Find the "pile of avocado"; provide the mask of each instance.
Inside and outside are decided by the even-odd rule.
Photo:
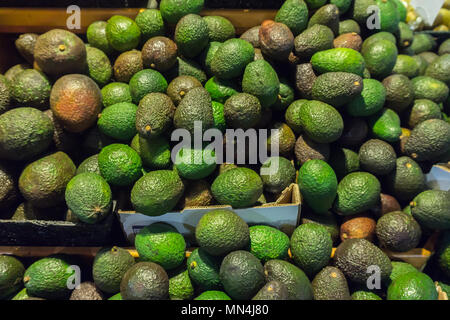
[[[0,254],[0,299],[25,300],[33,299],[58,300],[229,300],[435,300],[450,293],[450,286],[444,282],[433,282],[431,277],[407,262],[391,261],[385,252],[368,240],[360,238],[347,239],[340,244],[332,257],[333,239],[327,227],[318,223],[305,223],[296,228],[291,237],[278,229],[265,225],[250,226],[232,210],[216,209],[203,214],[195,229],[195,241],[199,247],[188,249],[186,239],[171,225],[164,223],[154,223],[141,229],[135,239],[135,246],[138,256],[136,260],[127,249],[116,247],[105,247],[98,251],[91,265],[77,257],[58,254],[36,260],[26,267],[16,257]],[[439,249],[435,259],[444,280],[450,278],[450,232],[446,231],[439,240]],[[398,212],[397,226],[411,216]],[[372,278],[375,270],[378,279]],[[76,284],[73,279],[81,279]]]
[[[222,16],[200,16],[204,0],[161,0],[159,9],[142,9],[134,19],[116,15],[90,25],[85,36],[57,28],[40,35],[25,33],[14,42],[23,61],[0,76],[0,218],[16,220],[65,220],[89,224],[101,223],[111,213],[113,200],[127,199],[128,208],[152,217],[185,208],[227,204],[236,209],[272,203],[293,183],[298,183],[303,200],[301,223],[291,235],[267,226],[249,226],[230,209],[207,212],[196,228],[197,247],[185,262],[186,241],[171,225],[155,224],[143,229],[135,239],[140,258],[136,264],[127,251],[113,247],[98,253],[90,281],[82,287],[93,299],[120,293],[123,299],[290,299],[438,299],[433,280],[410,265],[390,260],[386,252],[405,252],[422,246],[434,231],[441,231],[439,261],[433,279],[443,281],[441,288],[448,291],[449,273],[450,190],[428,190],[424,177],[435,163],[450,163],[450,38],[440,44],[429,34],[414,33],[406,23],[406,9],[400,0],[286,0],[272,20],[266,20],[237,37],[234,25]],[[259,164],[215,163],[215,152],[205,146],[184,146],[173,158],[171,133],[178,128],[194,135],[197,121],[202,123],[201,133],[210,128],[225,134],[223,147],[238,148],[225,135],[227,129],[278,129],[257,143],[280,151]],[[8,272],[0,276],[0,297],[8,298],[25,285],[19,296],[52,299],[68,298],[71,292],[63,284],[71,274],[64,271],[71,262],[64,257],[49,257],[35,262],[26,270],[17,259],[4,256],[0,262]],[[381,285],[373,290],[367,287],[371,266],[377,266]],[[368,9],[376,4],[380,15],[374,18]],[[89,297],[76,289],[71,296]],[[338,246],[331,261],[332,246]],[[267,170],[275,162],[277,170]],[[245,152],[237,149],[238,159]],[[136,292],[137,282],[143,291]]]

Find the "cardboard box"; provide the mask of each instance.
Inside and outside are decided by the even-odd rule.
[[[269,225],[280,229],[288,234],[291,234],[300,221],[301,207],[301,199],[299,189],[297,184],[291,184],[288,188],[284,190],[275,203],[268,203],[261,206],[239,209],[233,209],[228,205],[223,205],[193,208],[186,208],[181,211],[175,212],[170,212],[163,215],[154,217],[148,216],[132,211],[124,210],[120,208],[117,212],[123,230],[126,237],[131,244],[134,243],[135,235],[144,227],[156,222],[164,222],[169,224],[176,228],[187,240],[193,242],[195,227],[200,219],[205,213],[215,209],[222,208],[233,210],[250,225],[261,224]]]

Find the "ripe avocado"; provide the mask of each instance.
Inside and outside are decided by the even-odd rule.
[[[306,99],[311,99],[311,93],[313,84],[317,77],[314,71],[311,63],[305,63],[303,64],[298,64],[295,69],[295,86],[300,94],[301,98]]]
[[[70,74],[83,73],[86,66],[86,47],[82,40],[76,35],[69,31],[61,29],[53,29],[39,36],[36,41],[34,49],[34,58],[37,65],[42,71],[48,75],[55,76],[60,76],[66,74]]]
[[[135,74],[143,69],[143,64],[141,51],[135,50],[127,51],[119,55],[115,61],[113,68],[115,80],[120,82],[129,83],[131,79]]]
[[[139,262],[129,268],[122,278],[120,286],[120,290],[123,300],[166,300],[169,296],[169,279],[167,274],[163,268],[157,264],[150,262]]]
[[[266,278],[266,282],[277,281],[281,282],[288,289],[288,300],[313,300],[313,292],[311,284],[305,273],[300,269],[294,265],[286,261],[277,259],[272,259],[265,263],[264,268],[264,273]]]
[[[225,290],[232,299],[239,300],[250,300],[264,285],[265,281],[263,265],[261,263],[254,255],[247,251],[240,250],[229,253],[223,260],[220,269],[220,278]]]
[[[15,41],[15,46],[18,51],[20,54],[28,63],[33,64],[34,60],[34,49],[37,39],[40,35],[33,33],[24,33],[19,36]]]
[[[326,228],[318,224],[308,223],[310,224],[303,224],[296,228],[291,237],[290,242],[290,248],[295,264],[299,267],[309,276],[313,276],[324,267],[327,265],[330,259],[332,250],[333,243],[330,234]]]
[[[75,271],[70,267],[70,263],[61,256],[50,256],[36,261],[28,267],[24,274],[23,281],[27,292],[30,296],[48,299],[67,299],[70,294],[67,284],[70,278],[74,275]]]
[[[214,120],[211,102],[211,98],[208,92],[203,87],[196,87],[188,92],[180,103],[175,111],[173,124],[177,128],[182,128],[188,130],[192,134],[194,133],[194,129],[196,125],[195,122],[201,122],[202,132],[203,132],[210,128],[214,127]]]
[[[183,183],[177,173],[171,170],[156,170],[146,174],[135,183],[131,191],[131,202],[136,211],[149,216],[157,216],[168,212],[174,208],[183,195],[184,189]]]
[[[161,73],[155,70],[149,69],[145,69],[138,72],[130,78],[129,86],[131,95],[133,99],[133,103],[138,104],[147,94],[152,93],[165,93],[167,89],[168,85],[166,80]]]
[[[224,107],[224,114],[227,125],[233,128],[239,128],[246,129],[254,127],[261,119],[261,105],[260,100],[256,97],[248,93],[236,93],[226,100]]]
[[[283,157],[270,157],[265,161],[261,167],[260,171],[260,175],[264,185],[264,189],[268,192],[278,194],[285,190],[289,185],[295,181],[296,175],[296,171],[294,165],[287,159]]]
[[[165,33],[165,28],[164,23],[161,12],[156,9],[145,9],[147,10],[140,11],[136,17],[135,21],[141,32],[141,42],[145,43],[148,39],[158,36],[163,36]]]
[[[71,74],[62,77],[57,80],[53,86],[50,97],[50,106],[56,119],[62,124],[67,131],[77,133],[82,132],[89,128],[96,123],[99,112],[100,113],[102,105],[102,99],[101,92],[97,84],[90,78],[84,75],[78,74]]]
[[[250,43],[255,49],[258,48],[259,48],[259,33],[260,25],[259,25],[251,28],[244,32],[239,38]]]
[[[172,100],[176,107],[188,92],[192,89],[198,87],[202,87],[201,82],[196,78],[192,76],[183,75],[177,77],[170,82],[167,89],[167,94]],[[212,97],[212,93],[207,89],[207,84],[205,84],[205,88],[209,91]]]
[[[113,247],[104,247],[98,251],[94,259],[92,271],[93,279],[97,287],[104,292],[110,294],[117,293],[120,289],[120,284],[123,277],[127,270],[135,264],[135,260],[127,250],[115,246]]]
[[[141,33],[140,29],[136,23],[131,19],[127,17],[118,15],[114,15],[107,21],[106,30],[106,36],[110,45],[116,50],[120,52],[128,51],[134,49],[139,45],[141,38]]]
[[[450,228],[450,216],[449,212],[450,208],[450,191],[434,190],[427,190],[416,196],[410,204],[413,217],[424,227],[427,228],[439,230],[444,230]]]
[[[357,51],[352,49],[346,48],[336,48],[318,52],[313,55],[311,59],[311,63],[315,71],[319,73],[336,72],[346,72],[353,73],[362,77],[364,70],[366,66],[365,60],[361,54]]]
[[[22,108],[15,108],[0,115],[0,157],[4,159],[15,160],[29,160],[45,151],[51,143],[54,131],[54,127],[50,119],[43,113],[37,109],[24,107]]]
[[[114,54],[115,50],[110,44],[106,36],[106,31],[107,21],[95,21],[89,25],[86,34],[89,45],[92,47],[99,49],[109,56]]]
[[[19,178],[19,188],[24,198],[36,207],[43,208],[47,208],[61,204],[64,200],[64,194],[67,184],[74,176],[76,171],[76,167],[68,155],[62,152],[56,152],[56,153],[46,156],[26,166]]]
[[[338,184],[337,195],[334,205],[334,209],[341,215],[351,215],[363,212],[375,206],[380,200],[380,183],[376,177],[369,173],[365,172],[353,172],[344,177]]]
[[[352,33],[343,34],[337,37],[333,42],[335,48],[349,48],[360,52],[362,44],[362,40],[361,36],[356,33],[352,32]]]
[[[421,239],[422,233],[421,229],[419,225],[412,216],[401,211],[395,211],[383,215],[377,222],[376,233],[381,246],[390,250],[397,252],[403,252],[408,251],[416,247]]]
[[[433,281],[429,276],[424,273],[420,272],[411,272],[400,276],[389,285],[387,292],[387,300],[438,300],[438,294],[435,285]]]
[[[314,300],[351,300],[350,292],[348,286],[347,281],[344,275],[337,267],[327,266],[320,271],[314,278],[312,282],[313,291],[314,295]]]
[[[371,272],[367,272],[370,266],[378,266],[380,271],[380,279],[382,283],[387,283],[392,270],[391,262],[388,256],[379,248],[370,242],[364,239],[348,239],[338,246],[334,255],[334,265],[343,272],[347,279],[357,284],[366,285],[367,279],[371,276]]]
[[[441,110],[438,104],[430,100],[426,99],[419,99],[414,101],[414,105],[410,111],[408,123],[409,127],[412,129],[417,125],[422,122],[426,120],[433,119],[441,119],[442,117]]]
[[[318,24],[324,25],[330,28],[333,32],[336,37],[339,33],[339,10],[337,6],[333,4],[327,4],[318,9],[311,17],[308,23],[308,28]]]
[[[137,134],[136,125],[136,115],[138,107],[134,104],[129,102],[122,102],[110,106],[103,109],[98,119],[97,124],[100,131],[104,134],[117,140],[128,142]]]
[[[172,128],[174,115],[176,109],[171,99],[165,94],[157,92],[146,94],[140,102],[136,112],[136,118],[135,122],[137,131],[141,136],[147,138],[160,136],[168,132]]]
[[[265,20],[261,25],[259,31],[259,35],[260,47],[262,54],[270,59],[278,61],[283,61],[287,59],[291,53],[294,47],[294,36],[290,29],[285,24],[277,22],[270,20]]]
[[[425,177],[420,166],[415,161],[408,157],[404,156],[398,158],[396,161],[396,170],[386,177],[385,181],[385,185],[389,191],[391,193],[400,200],[409,201],[425,189]]]
[[[401,112],[408,108],[412,104],[414,100],[414,87],[410,79],[403,75],[392,75],[386,78],[382,82],[386,90],[386,107],[390,108],[397,112]]]
[[[294,36],[296,36],[306,29],[308,20],[308,8],[303,0],[286,0],[276,14],[275,21],[285,24],[292,32]]]
[[[288,293],[287,289],[285,285],[279,281],[275,280],[268,282],[264,287],[260,289],[256,295],[251,299],[253,300],[288,300]]]
[[[103,87],[110,82],[113,72],[113,70],[109,59],[105,53],[99,49],[90,46],[86,47],[87,59],[87,74],[101,87]]]
[[[288,255],[288,251],[290,243],[289,238],[286,234],[279,230],[275,228],[269,226],[261,225],[256,225],[249,228],[250,234],[250,252],[258,258],[262,263],[266,263],[268,261],[272,259],[286,259]]]
[[[362,170],[366,171],[378,176],[388,175],[395,168],[396,164],[396,159],[397,157],[394,148],[389,144],[381,140],[375,139],[371,139],[364,143],[361,147],[359,151],[359,159],[360,165]]]
[[[365,239],[371,242],[373,242],[376,226],[376,221],[370,215],[362,213],[346,217],[343,220],[343,222],[340,227],[340,237],[341,241],[345,241],[349,239],[355,239],[353,238],[361,239]]]
[[[230,205],[234,208],[240,208],[252,206],[261,197],[263,190],[263,183],[259,175],[253,170],[246,168],[236,168],[225,172],[218,176],[214,181],[211,188],[213,194],[216,200],[221,204],[226,204]]]
[[[187,267],[189,274],[192,281],[204,291],[210,290],[221,289],[222,285],[220,281],[219,273],[220,269],[221,259],[208,253],[202,248],[196,248],[187,259]]]
[[[182,264],[185,258],[186,243],[182,235],[173,227],[164,223],[154,223],[149,226],[142,228],[136,236],[135,241],[135,247],[139,254],[140,261],[154,262],[160,265],[166,270],[170,270],[176,268]]]
[[[303,197],[306,202],[312,209],[312,210],[318,214],[326,214],[332,206],[336,196],[338,182],[335,174],[332,168],[323,160],[310,160],[303,164],[299,170],[298,179],[299,186]]]
[[[234,38],[236,32],[233,24],[227,18],[220,16],[206,16],[202,19],[207,23],[209,31],[209,41],[212,42],[214,41],[219,42],[223,42],[231,38]]]
[[[229,39],[222,44],[218,49],[211,62],[211,70],[214,75],[220,78],[227,79],[236,78],[243,74],[245,68],[254,58],[254,49],[250,43],[241,39]]]
[[[196,14],[188,14],[179,20],[176,26],[174,38],[175,41],[181,54],[188,58],[192,58],[200,54],[207,45],[209,41],[209,30],[207,22],[200,16]]]
[[[302,166],[306,162],[310,160],[315,160],[313,159],[328,161],[330,154],[330,148],[329,144],[316,143],[310,139],[306,136],[302,134],[299,137],[296,142],[294,151],[298,166]]]
[[[300,125],[309,138],[318,143],[330,143],[339,139],[343,131],[344,124],[342,117],[336,109],[329,105],[319,101],[307,101],[300,109]]]
[[[271,132],[267,140],[267,149],[271,151],[274,147],[274,150],[278,150],[279,154],[286,157],[290,157],[291,154],[295,146],[295,135],[292,131],[289,126],[284,123],[276,122],[271,126],[271,130],[275,130],[277,131]]]
[[[191,281],[187,270],[182,271],[169,279],[169,296],[171,300],[191,300],[194,296],[194,288]]]
[[[103,295],[101,291],[97,288],[93,282],[85,281],[87,282],[82,282],[79,286],[73,290],[70,296],[69,300],[85,300],[83,301],[92,300],[103,300]]]
[[[188,187],[185,192],[183,197],[180,202],[180,206],[183,208],[190,207],[200,207],[209,206],[214,204],[214,199],[210,189],[210,185],[207,181],[203,180],[197,180],[188,182]]]
[[[248,226],[242,218],[241,218],[235,213],[229,210],[218,209],[209,212],[202,216],[196,227],[195,232],[196,240],[200,247],[210,254],[216,256],[222,256],[236,250],[246,248],[250,240]]]
[[[76,175],[73,179],[70,180],[65,191],[65,199],[68,207],[78,219],[86,223],[94,224],[102,220],[110,213],[112,205],[112,199],[111,190],[107,182],[98,174],[88,172]]]
[[[119,82],[113,82],[103,87],[101,90],[103,106],[106,107],[116,104],[116,103],[127,102],[131,103],[132,101],[131,93],[128,84]]]
[[[415,160],[418,161],[422,161],[434,159],[446,153],[450,148],[450,124],[444,120],[436,119],[429,119],[431,120],[426,120],[417,125],[412,131],[404,146],[404,152]]]
[[[0,255],[0,269],[2,270],[2,274],[0,278],[0,299],[5,300],[16,294],[22,287],[22,281],[25,271],[25,269],[22,263],[14,257],[5,255]]]
[[[43,110],[48,108],[51,89],[51,84],[48,78],[41,72],[34,69],[27,69],[17,74],[11,82],[9,87],[12,99],[20,106],[32,107]]]
[[[324,102],[335,107],[340,107],[350,102],[355,98],[360,95],[363,89],[363,79],[359,76],[351,73],[343,72],[328,72],[317,77],[312,88],[312,99]]]

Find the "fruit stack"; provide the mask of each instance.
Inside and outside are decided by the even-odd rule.
[[[134,242],[141,260],[135,264],[129,253],[116,247],[104,249],[98,254],[84,286],[89,296],[73,290],[72,295],[96,298],[120,294],[123,299],[275,299],[436,299],[448,289],[450,273],[450,191],[428,189],[424,178],[434,164],[450,161],[450,39],[438,44],[430,35],[413,32],[406,23],[406,10],[400,0],[286,0],[272,20],[266,20],[237,37],[232,23],[222,16],[199,16],[204,0],[162,0],[159,9],[142,10],[134,19],[118,15],[90,24],[85,40],[67,30],[55,29],[40,35],[27,33],[16,39],[17,52],[25,59],[0,77],[0,206],[2,218],[17,220],[75,220],[87,224],[98,224],[111,214],[112,201],[124,192],[135,211],[154,217],[190,206],[228,205],[235,209],[273,202],[286,187],[297,182],[304,201],[301,224],[289,235],[270,226],[249,225],[232,210],[211,210],[201,218],[195,230],[196,248],[185,262],[186,240],[173,226],[156,223],[141,229]],[[77,264],[69,257],[53,256],[33,262],[27,269],[15,258],[2,256],[0,262],[8,277],[0,277],[1,298],[13,297],[25,285],[18,297],[49,299],[69,298],[71,292],[66,286],[67,266]],[[425,274],[407,263],[392,261],[384,251],[403,252],[422,246],[435,231],[440,231],[435,262]],[[252,128],[269,134],[241,143],[229,136]],[[176,134],[197,138],[200,132],[201,143],[177,147]],[[255,165],[250,157],[261,149],[277,151]],[[221,149],[238,151],[225,164],[217,159]],[[368,8],[375,4],[379,9],[379,24],[373,24]],[[215,136],[218,147],[212,150],[203,134]],[[441,281],[438,291],[433,281]]]

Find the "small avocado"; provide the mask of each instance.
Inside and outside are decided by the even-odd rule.
[[[412,107],[410,111],[408,123],[409,127],[413,130],[416,125],[426,120],[433,119],[442,119],[442,114],[439,105],[432,101],[427,99],[419,99],[414,101],[414,105]]]
[[[282,61],[286,60],[288,58],[294,47],[294,36],[289,28],[283,23],[277,22],[270,20],[265,20],[261,25],[259,30],[259,34],[260,48],[264,56],[266,56],[273,60]]]
[[[365,60],[366,66],[370,73],[373,77],[382,79],[390,75],[395,66],[397,59],[398,54],[398,50],[395,44],[387,40],[380,40],[373,43],[362,49],[362,54]]]
[[[259,122],[261,118],[261,106],[260,102],[257,97],[247,93],[237,93],[227,99],[224,105],[224,112],[225,118],[227,125],[233,128],[239,128],[246,129],[251,128]]]
[[[106,30],[106,36],[110,45],[116,50],[120,52],[125,52],[137,48],[140,42],[141,38],[141,31],[135,21],[127,17],[118,15],[114,15],[107,21]]]
[[[359,151],[359,159],[360,165],[362,170],[366,171],[378,176],[388,175],[395,168],[396,164],[396,159],[397,157],[395,151],[391,145],[381,140],[375,139],[371,139],[364,143],[361,147]]]
[[[434,190],[428,190],[422,192],[414,198],[410,204],[413,217],[424,227],[439,230],[444,230],[449,228],[450,224],[450,217],[449,213],[450,207],[450,191]]]
[[[259,33],[260,25],[259,25],[251,28],[244,32],[240,37],[240,39],[244,40],[250,43],[255,49],[258,48],[259,48]]]
[[[414,248],[418,245],[422,235],[422,232],[420,226],[414,218],[410,215],[401,211],[395,211],[383,215],[377,222],[376,233],[381,246],[390,250],[397,252],[403,252],[408,251]]]
[[[313,67],[311,63],[307,63],[303,64],[298,64],[295,69],[295,86],[298,91],[303,99],[311,99],[313,85],[317,77],[314,71]]]
[[[256,295],[251,299],[253,300],[287,300],[288,298],[288,293],[287,289],[285,285],[279,281],[275,280],[268,282],[264,287],[260,289]]]
[[[171,270],[180,266],[183,262],[185,258],[186,243],[182,235],[173,227],[165,223],[154,223],[149,226],[142,228],[135,237],[135,246],[139,255],[140,261],[154,262],[160,265],[166,270]]]
[[[114,77],[116,81],[126,83],[128,84],[131,79],[135,74],[143,69],[143,64],[141,51],[135,50],[131,50],[122,53],[118,56],[113,65]]]
[[[67,184],[74,176],[76,171],[76,167],[68,155],[62,152],[57,152],[29,164],[23,171],[19,179],[19,188],[25,199],[37,207],[44,208],[58,205],[64,201],[64,194]]]
[[[128,269],[128,270],[124,275],[121,281],[120,290],[123,300],[166,300],[169,296],[169,279],[167,273],[162,267],[155,263],[149,262],[140,262]]]
[[[147,9],[139,12],[135,19],[137,25],[141,31],[141,42],[144,43],[151,38],[158,36],[163,36],[165,33],[165,27],[161,12],[156,9]]]
[[[305,273],[300,269],[294,265],[284,260],[272,259],[265,263],[264,267],[264,271],[266,282],[277,281],[281,282],[287,288],[288,294],[288,300],[313,300],[313,292],[311,284]]]
[[[311,223],[309,224],[303,224],[296,228],[291,237],[290,242],[290,247],[295,264],[309,276],[313,276],[328,264],[331,256],[333,242],[330,234],[326,228],[320,225]]]
[[[93,264],[92,272],[94,281],[96,286],[105,293],[112,294],[120,290],[120,284],[123,276],[129,268],[130,268],[135,264],[135,260],[127,250],[115,246],[113,247],[105,247],[99,250],[96,255]]]
[[[372,174],[365,172],[353,172],[344,177],[338,184],[337,195],[334,205],[334,209],[341,215],[350,215],[363,212],[375,206],[380,200],[380,190],[381,188],[379,180]],[[362,184],[366,187],[361,188]]]
[[[385,108],[377,113],[369,117],[368,122],[370,128],[374,137],[378,139],[386,141],[391,143],[399,141],[402,131],[400,126],[401,124],[400,118],[396,112],[387,108]]]
[[[333,4],[329,4],[321,7],[312,15],[308,23],[308,28],[318,24],[324,25],[330,28],[333,32],[336,37],[339,33],[339,10],[337,6]]]
[[[157,216],[168,212],[174,208],[183,195],[184,189],[183,183],[177,173],[171,170],[158,170],[154,171],[151,171],[139,179],[134,185],[131,191],[131,202],[136,211],[149,216]]]
[[[357,284],[366,285],[368,279],[372,273],[368,272],[370,266],[378,266],[379,268],[380,279],[382,283],[387,283],[392,270],[391,262],[388,256],[379,248],[370,242],[364,239],[348,239],[340,244],[337,248],[334,255],[334,265],[342,271],[348,280]]]
[[[275,21],[281,23],[285,24],[292,32],[295,37],[307,28],[308,18],[308,8],[303,0],[286,0],[276,14]]]
[[[358,23],[356,21],[351,19],[346,19],[348,20],[344,20],[340,21],[339,26],[339,35],[345,34],[348,33],[353,33],[353,32],[359,35],[361,34],[361,30]]]
[[[296,173],[294,165],[287,159],[283,157],[270,157],[265,161],[261,167],[260,171],[260,175],[264,185],[265,190],[272,193],[279,194],[295,181]]]
[[[243,74],[245,68],[254,58],[254,47],[248,42],[241,39],[229,39],[222,44],[218,49],[211,62],[211,70],[214,76],[225,79],[230,79],[238,77]]]
[[[141,136],[147,138],[160,136],[168,132],[172,128],[174,115],[175,115],[176,109],[171,99],[166,95],[162,93],[158,93],[154,92],[144,96],[140,102],[136,112],[136,118],[135,123],[137,131]]]
[[[131,103],[132,101],[131,93],[128,84],[119,82],[114,82],[105,86],[101,89],[102,99],[103,105],[105,108],[114,104],[123,102],[127,102]]]
[[[165,93],[167,89],[168,85],[166,80],[162,74],[155,70],[151,69],[143,69],[132,76],[129,83],[130,92],[133,99],[133,103],[138,104],[147,94],[152,93]]]
[[[225,290],[230,296],[232,298],[236,300],[246,300],[250,299],[264,286],[265,282],[264,269],[262,264],[254,255],[247,251],[240,250],[229,253],[223,260],[220,269],[220,278]]]
[[[160,72],[164,72],[168,70],[174,66],[177,61],[177,56],[178,50],[177,46],[174,41],[166,37],[160,36],[153,37],[144,43],[141,53],[144,67],[154,69]]]
[[[69,31],[61,29],[53,29],[37,37],[34,49],[34,59],[39,67],[45,74],[53,76],[60,76],[66,74],[70,74],[83,73],[86,66],[86,47],[82,40],[76,35]]]
[[[90,46],[86,47],[87,59],[87,74],[101,87],[103,87],[110,82],[113,72],[113,70],[109,59],[105,53],[99,49]]]
[[[184,16],[191,13],[196,14],[200,13],[204,5],[204,0],[196,0],[184,1],[180,2],[179,0],[162,0],[159,7],[162,16],[165,21],[170,24],[175,24]]]
[[[410,79],[403,75],[395,74],[397,75],[392,75],[384,79],[382,82],[386,90],[386,107],[390,108],[397,112],[401,112],[410,107],[414,100],[414,87]]]
[[[212,42],[214,41],[219,42],[223,42],[231,38],[234,38],[236,32],[233,24],[227,18],[220,16],[206,16],[202,19],[207,23],[209,31],[209,41]]]
[[[114,139],[121,141],[128,142],[137,134],[136,125],[136,115],[138,108],[135,104],[128,102],[122,102],[109,106],[102,110],[97,122],[97,126],[102,133]]]
[[[74,289],[71,294],[69,300],[103,300],[103,295],[101,291],[97,288],[93,282],[82,282],[79,286],[79,287]]]
[[[396,167],[394,172],[386,177],[386,185],[389,191],[399,199],[407,201],[411,200],[418,194],[424,190],[425,186],[425,177],[419,165],[415,161],[408,157],[401,157],[396,160]]]
[[[233,251],[246,248],[250,241],[248,224],[233,211],[221,209],[216,210],[210,211],[203,215],[195,229],[195,238],[200,247],[208,253],[215,256],[223,256]]]
[[[317,77],[312,88],[312,99],[324,102],[338,108],[350,102],[359,95],[360,95],[363,89],[363,79],[359,76],[355,74],[344,72],[328,72]]]
[[[344,275],[337,267],[327,266],[320,271],[314,278],[312,282],[313,291],[314,295],[314,300],[351,300],[350,292],[348,286],[347,281]]]
[[[172,100],[176,107],[188,92],[192,89],[198,87],[202,87],[201,82],[194,77],[190,76],[178,76],[170,82],[167,90],[167,94]],[[206,89],[206,84],[205,87]]]
[[[335,48],[349,48],[360,52],[362,44],[362,40],[361,36],[354,32],[351,33],[343,34],[334,39],[333,43]]]
[[[219,275],[220,270],[221,258],[219,257],[213,256],[208,253],[202,248],[196,248],[187,259],[187,268],[189,276],[195,285],[206,291],[211,290],[221,289],[222,286]]]
[[[198,55],[205,48],[209,41],[209,30],[207,22],[200,16],[196,14],[188,14],[179,20],[176,26],[174,38],[180,52],[182,54],[188,58],[192,58]]]

